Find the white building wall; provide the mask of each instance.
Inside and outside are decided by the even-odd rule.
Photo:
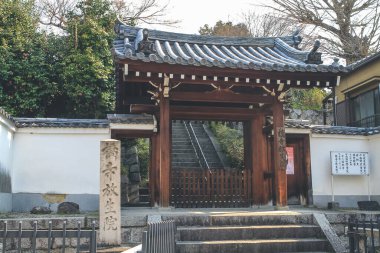
[[[13,145],[13,139],[14,135],[15,127],[11,121],[4,115],[0,111],[0,212],[4,212],[11,211],[12,207],[12,186],[11,182],[12,174],[12,168],[11,164]]]
[[[73,201],[80,205],[81,210],[96,210],[98,205],[99,185],[100,153],[100,141],[111,137],[109,128],[99,129],[95,128],[91,129],[61,128],[22,128],[17,131],[14,141],[15,146],[13,164],[14,171],[13,176],[13,211],[28,211],[34,206],[40,205],[45,206],[49,206],[54,210],[59,202],[68,201]]]
[[[380,187],[375,183],[380,181],[379,165],[380,145],[380,135],[372,143],[371,147],[369,137],[365,136],[330,135],[312,134],[310,139],[311,151],[311,164],[313,191],[313,196],[314,204],[322,207],[326,207],[328,202],[332,202],[332,194],[334,191],[335,201],[339,202],[341,207],[357,207],[357,201],[364,200],[368,200],[368,176],[334,176],[332,185],[330,153],[332,151],[365,152],[369,153],[371,176],[371,190],[374,200],[380,200]],[[375,160],[377,164],[377,170],[374,162]]]
[[[370,136],[369,141],[369,146],[370,154],[371,154],[370,158],[371,182],[371,190],[374,195],[380,195],[380,143],[380,134]],[[380,202],[380,198],[376,200]]]

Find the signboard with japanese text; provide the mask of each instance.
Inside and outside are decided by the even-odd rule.
[[[338,152],[330,151],[331,156],[332,174],[335,175],[369,175],[369,161],[367,152]]]

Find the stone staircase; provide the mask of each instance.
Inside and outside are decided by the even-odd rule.
[[[183,122],[177,121],[172,122],[172,168],[201,168],[200,162],[198,158],[194,148],[191,142],[189,135]],[[195,135],[196,136],[204,154],[207,162],[211,168],[221,168],[223,167],[215,149],[209,137],[204,128],[202,123],[197,123],[191,122]]]
[[[297,214],[293,215],[285,214],[273,214],[268,215],[263,213],[260,215],[249,215],[227,216],[223,215],[197,216],[190,216],[174,217],[177,225],[177,253],[228,253],[232,252],[241,253],[271,253],[310,252],[318,252],[322,253],[333,252],[331,245],[325,237],[320,227],[314,223],[313,214]]]
[[[223,166],[213,144],[212,143],[209,136],[206,132],[202,123],[192,123],[192,126],[194,130],[194,132],[197,138],[206,158],[207,163],[208,163],[210,168],[219,168],[217,169],[223,168]]]
[[[184,123],[179,121],[172,122],[172,168],[179,168],[200,169],[201,167],[195,151],[191,143],[191,141],[186,129]]]
[[[146,187],[139,187],[138,191],[139,193],[138,197],[138,201],[131,203],[125,203],[121,206],[126,207],[151,207],[151,201],[149,191],[150,190]]]

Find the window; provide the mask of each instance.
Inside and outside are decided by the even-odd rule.
[[[380,84],[378,87],[372,90],[363,93],[355,97],[351,98],[350,102],[351,106],[351,122],[349,125],[353,126],[362,127],[372,127],[380,125],[380,93],[379,95]]]

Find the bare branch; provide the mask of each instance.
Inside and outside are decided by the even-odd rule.
[[[180,22],[177,20],[171,20],[166,18],[166,12],[168,7],[168,3],[161,5],[158,2],[158,0],[142,0],[138,5],[129,3],[127,5],[126,0],[113,0],[113,5],[115,10],[122,20],[132,25],[136,25],[142,23],[151,24],[174,25]]]
[[[73,10],[76,4],[76,0],[39,0],[37,5],[40,13],[40,23],[44,25],[57,27],[65,30],[66,26],[66,19],[69,12]]]
[[[380,14],[379,15],[380,0],[273,0],[275,6],[265,5],[274,10],[285,18],[288,18],[300,23],[313,26],[320,28],[321,36],[329,45],[326,47],[337,55],[343,57],[349,63],[365,57],[373,50],[379,48]]]

